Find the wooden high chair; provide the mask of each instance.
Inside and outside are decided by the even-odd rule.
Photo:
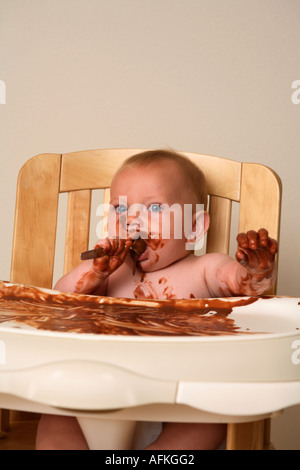
[[[104,201],[109,202],[109,189],[112,178],[116,170],[127,157],[140,152],[145,149],[112,149],[108,150],[93,150],[64,154],[43,154],[32,158],[20,170],[18,182],[11,273],[11,282],[33,285],[52,289],[59,194],[68,192],[68,202],[65,244],[64,272],[68,272],[78,264],[80,253],[89,249],[90,213],[92,191],[99,188],[104,189]],[[272,238],[279,238],[281,195],[281,186],[280,179],[271,169],[259,164],[238,162],[227,159],[193,153],[182,152],[202,168],[207,180],[209,195],[209,210],[211,223],[207,238],[207,252],[215,252],[228,253],[230,241],[232,202],[239,202],[239,221],[238,232],[244,232],[251,229],[256,230],[262,227],[266,228]],[[269,421],[264,420],[243,424],[228,424],[227,449],[263,449],[269,446]],[[2,410],[3,422],[8,415]],[[234,231],[233,238],[238,234]]]

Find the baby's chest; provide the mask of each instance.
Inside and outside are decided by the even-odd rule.
[[[185,297],[185,293],[183,296],[184,289],[182,285],[180,286],[176,281],[165,274],[161,273],[158,277],[156,274],[148,273],[143,273],[139,279],[135,279],[133,287],[133,298],[154,299],[173,299]]]
[[[173,273],[171,269],[163,271],[148,273],[137,272],[134,276],[127,277],[126,282],[118,282],[117,278],[109,282],[107,295],[114,297],[125,297],[141,299],[160,299],[164,300],[173,299],[185,299],[207,297],[209,296],[205,283],[193,276],[189,276],[185,271]]]

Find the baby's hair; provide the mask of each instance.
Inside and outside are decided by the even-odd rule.
[[[187,157],[177,152],[170,150],[157,150],[151,150],[136,154],[126,159],[119,169],[117,173],[122,171],[131,167],[144,167],[150,164],[157,163],[166,160],[170,160],[176,163],[180,168],[187,184],[191,187],[196,197],[196,203],[204,205],[205,210],[207,206],[207,185],[205,177],[201,169]]]

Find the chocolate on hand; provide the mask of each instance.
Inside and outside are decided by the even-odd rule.
[[[144,239],[138,238],[132,244],[130,248],[130,252],[133,259],[133,274],[135,274],[136,268],[137,263],[138,259],[145,250],[147,246],[147,244]],[[83,252],[80,256],[80,260],[85,260],[99,258],[106,256],[108,256],[113,253],[105,248],[99,246],[94,249]]]
[[[276,240],[269,238],[267,230],[262,228],[257,232],[253,230],[249,231],[246,233],[241,233],[237,235],[238,248],[236,254],[237,261],[247,268],[258,270],[267,270],[273,265],[276,254],[278,250],[278,244]]]

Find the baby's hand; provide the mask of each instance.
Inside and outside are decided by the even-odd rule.
[[[248,269],[255,270],[267,270],[272,268],[276,254],[278,250],[278,244],[276,240],[272,239],[268,236],[268,231],[264,229],[261,229],[257,232],[252,230],[245,233],[241,233],[237,235],[238,248],[236,254],[236,260]]]
[[[129,250],[133,243],[131,239],[111,239],[107,238],[100,241],[96,244],[95,249],[102,247],[104,255],[98,258],[95,258],[93,262],[93,269],[94,273],[100,277],[106,277],[113,273],[117,269],[122,265]]]

